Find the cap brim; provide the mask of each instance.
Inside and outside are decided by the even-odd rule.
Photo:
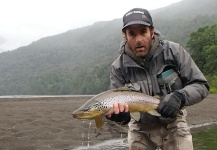
[[[151,24],[147,22],[141,21],[132,21],[128,23],[122,28],[122,30],[128,26],[136,24],[146,25],[147,26],[151,26]]]

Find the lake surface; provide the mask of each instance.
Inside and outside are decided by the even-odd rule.
[[[217,125],[216,123],[212,123],[214,124],[201,125],[194,127],[191,128],[193,138],[194,150],[217,150]],[[125,137],[123,138],[119,137],[121,138],[115,138],[106,140],[103,142],[93,145],[85,145],[70,149],[71,150],[128,150],[127,141]],[[91,139],[90,140],[91,142]]]

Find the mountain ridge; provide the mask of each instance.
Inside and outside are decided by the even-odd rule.
[[[30,45],[21,47],[15,50],[6,52],[0,53],[0,95],[40,95],[47,94],[45,95],[72,94],[96,94],[109,88],[109,69],[110,65],[118,55],[118,51],[122,37],[121,29],[122,27],[122,19],[118,18],[110,21],[105,21],[97,22],[92,25],[67,31],[59,34],[43,38],[33,42]],[[184,0],[169,6],[151,11],[155,28],[159,30],[165,37],[165,38],[179,43],[185,47],[189,34],[201,27],[217,23],[217,2],[214,0],[201,1],[203,0]],[[198,8],[194,7],[196,3],[200,4]]]

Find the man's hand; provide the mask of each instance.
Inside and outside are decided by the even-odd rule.
[[[161,115],[162,117],[169,118],[175,118],[180,111],[181,106],[184,104],[184,99],[178,92],[174,92],[174,93],[169,94],[164,97],[164,99],[162,99],[157,109],[157,110]]]
[[[109,114],[105,117],[108,119],[114,121],[118,123],[125,124],[129,123],[129,122],[131,118],[129,111],[129,107],[128,105],[124,105],[121,103],[114,103],[113,108],[114,112],[113,110],[113,114]]]

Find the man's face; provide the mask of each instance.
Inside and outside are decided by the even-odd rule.
[[[128,26],[125,30],[125,34],[127,41],[128,44],[134,54],[139,57],[144,57],[149,51],[151,46],[152,40],[152,35],[154,34],[154,30],[147,26],[136,24],[137,25],[132,25]]]

